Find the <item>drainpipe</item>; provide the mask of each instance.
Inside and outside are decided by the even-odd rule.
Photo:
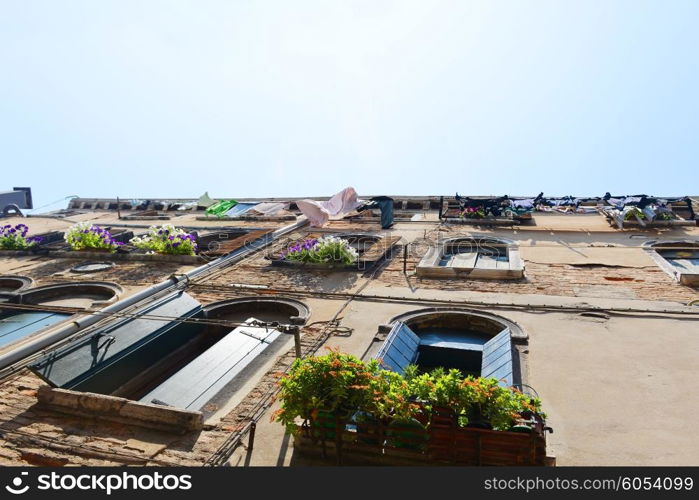
[[[248,246],[236,250],[211,262],[194,269],[180,276],[172,276],[165,281],[150,287],[100,310],[98,314],[89,314],[76,319],[70,323],[50,333],[38,337],[0,356],[0,370],[3,370],[37,352],[86,328],[93,325],[104,318],[108,314],[120,312],[129,307],[153,297],[159,293],[172,288],[184,281],[212,272],[217,269],[239,262],[253,252],[266,247],[281,237],[306,225],[308,221],[306,217],[302,215],[297,222],[279,229],[253,242]]]

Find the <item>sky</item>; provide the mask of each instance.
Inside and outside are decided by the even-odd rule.
[[[697,159],[699,152],[699,3],[695,0],[442,1],[324,0],[194,0],[0,0],[0,191],[17,186],[32,186],[35,207],[62,208],[67,196],[139,198],[195,198],[207,191],[212,197],[327,196],[351,185],[362,195],[531,195],[590,196],[638,194],[669,196],[699,194]]]

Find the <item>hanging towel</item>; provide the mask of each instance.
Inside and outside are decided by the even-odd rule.
[[[214,215],[217,217],[223,217],[225,214],[227,212],[236,205],[238,204],[236,200],[222,200],[207,208],[205,213],[208,215]]]
[[[353,187],[348,187],[336,194],[329,201],[301,200],[296,202],[299,209],[309,220],[311,226],[317,227],[321,227],[326,224],[330,217],[338,217],[354,210],[362,204],[357,198],[357,194]]]

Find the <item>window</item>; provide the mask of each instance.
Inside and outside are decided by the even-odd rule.
[[[681,284],[693,286],[699,285],[699,242],[690,240],[679,240],[657,241],[647,241],[644,245],[658,265]]]
[[[497,378],[503,386],[522,385],[521,363],[516,343],[527,339],[517,325],[492,315],[482,313],[450,310],[430,310],[426,312],[410,313],[394,319],[389,333],[378,351],[373,357],[379,360],[384,368],[401,373],[411,364],[417,365],[420,370],[427,371],[437,368],[458,369],[462,374]]]
[[[448,278],[463,276],[479,279],[519,279],[523,277],[524,267],[519,255],[519,251],[514,242],[490,237],[470,237],[466,238],[455,238],[444,241],[428,252],[418,265],[416,274],[421,277],[437,278],[441,277]]]
[[[0,349],[7,347],[8,351],[14,348],[13,344],[20,341],[53,325],[60,323],[73,316],[74,312],[94,306],[99,306],[116,300],[122,290],[117,284],[104,282],[79,282],[48,285],[34,288],[17,288],[17,292],[8,295],[0,307]],[[32,282],[29,278],[4,276],[3,280],[10,285],[20,283],[30,287]]]
[[[49,354],[29,368],[53,386],[76,391],[117,396],[144,403],[200,411],[218,399],[224,400],[231,395],[225,390],[233,380],[241,380],[259,358],[272,355],[284,343],[280,325],[304,324],[309,314],[308,308],[300,302],[289,299],[245,298],[216,303],[205,307],[186,293],[178,292],[162,298],[133,317],[118,319],[87,337],[81,338]],[[176,321],[159,319],[176,316]]]

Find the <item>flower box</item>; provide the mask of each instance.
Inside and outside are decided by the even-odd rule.
[[[307,422],[299,426],[294,439],[294,448],[302,455],[328,461],[333,464],[431,465],[492,466],[543,466],[552,463],[546,454],[546,439],[543,431],[534,430],[529,433],[493,430],[432,423],[427,429],[421,430],[414,427],[390,426],[378,421],[364,426],[374,425],[371,435],[383,437],[375,440],[366,439],[366,434],[350,429],[341,429],[339,437],[334,432],[325,434],[313,431],[312,426]],[[391,437],[391,431],[402,434],[398,437]],[[315,426],[322,424],[316,420]]]

